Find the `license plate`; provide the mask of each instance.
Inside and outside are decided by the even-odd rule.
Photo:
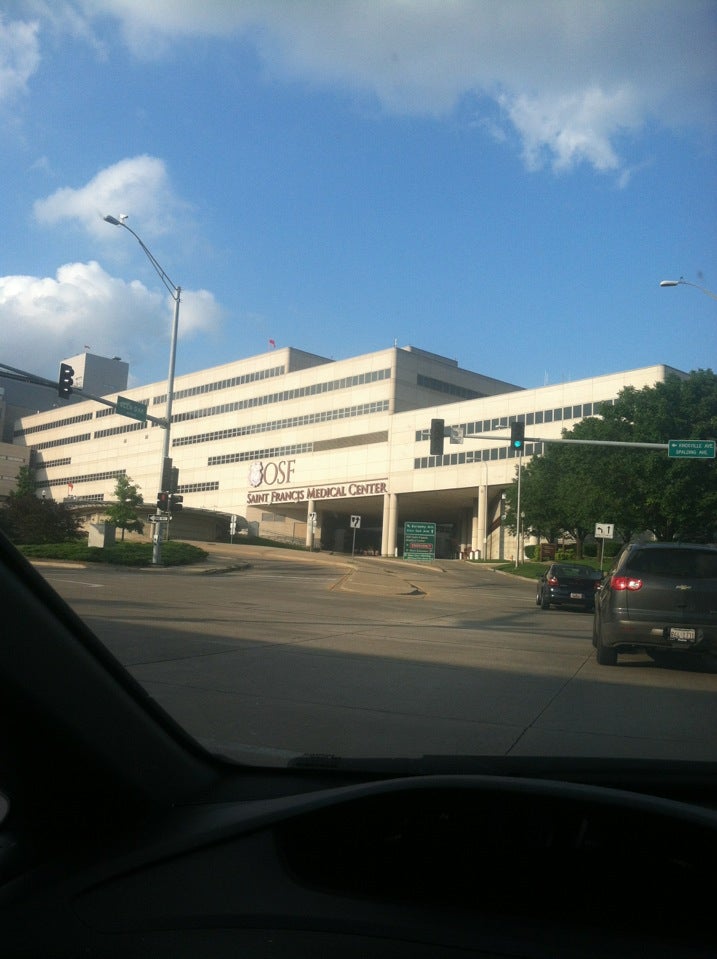
[[[669,637],[671,640],[675,640],[679,642],[694,642],[696,637],[695,630],[686,628],[679,628],[671,627],[669,633]]]
[[[570,595],[571,600],[572,599],[583,599],[585,598],[583,593],[572,592]]]

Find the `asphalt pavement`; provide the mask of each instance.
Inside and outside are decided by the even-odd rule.
[[[178,566],[141,567],[156,574],[212,576],[232,573],[250,568],[256,564],[275,561],[327,565],[343,570],[343,574],[335,589],[367,595],[423,595],[431,585],[436,585],[450,573],[477,567],[465,561],[451,560],[416,563],[397,558],[369,556],[352,556],[348,554],[319,551],[312,552],[276,547],[200,542],[194,544],[206,551],[207,558],[200,562]],[[32,560],[37,567],[75,567],[82,564],[48,560]]]
[[[201,575],[218,575],[248,568],[257,563],[280,559],[284,562],[309,563],[329,565],[343,569],[344,574],[336,588],[345,591],[371,595],[422,595],[431,583],[436,585],[447,573],[478,568],[472,564],[458,560],[439,560],[423,563],[412,562],[397,558],[355,555],[322,551],[308,551],[236,544],[198,543],[209,554],[203,563],[185,567],[172,567],[168,569]]]

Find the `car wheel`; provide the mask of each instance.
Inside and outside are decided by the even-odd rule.
[[[550,603],[549,596],[547,596],[544,592],[541,596],[541,605],[540,603],[542,609],[549,609],[551,604]]]
[[[617,663],[617,652],[614,648],[605,646],[602,641],[601,632],[595,623],[594,628],[594,643],[596,650],[596,657],[598,664],[606,666],[615,666]]]

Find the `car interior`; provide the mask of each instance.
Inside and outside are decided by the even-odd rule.
[[[710,763],[464,756],[386,760],[307,755],[280,769],[236,765],[208,753],[157,705],[9,542],[2,538],[0,588],[5,624],[0,642],[0,942],[5,957],[385,957],[714,956],[712,873],[717,856],[717,779]]]

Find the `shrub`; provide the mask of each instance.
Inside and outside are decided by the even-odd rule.
[[[151,565],[153,548],[151,543],[135,542],[119,542],[106,548],[90,547],[82,543],[65,542],[61,543],[21,546],[21,550],[28,558],[59,560],[77,562],[88,562],[137,567]],[[189,543],[170,541],[162,545],[162,565],[175,566],[201,562],[208,556],[206,551]]]

